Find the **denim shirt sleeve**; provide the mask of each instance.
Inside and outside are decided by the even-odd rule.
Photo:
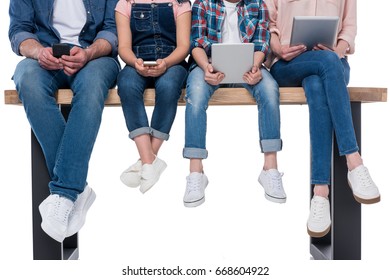
[[[21,1],[11,0],[9,8],[10,24],[8,34],[11,44],[12,49],[17,55],[21,56],[19,49],[21,43],[28,39],[34,39],[39,41],[38,36],[34,34],[37,31],[34,19],[34,9],[33,5],[31,1]]]
[[[105,9],[104,19],[102,29],[97,33],[95,38],[94,41],[98,39],[104,39],[110,43],[112,50],[111,56],[115,58],[118,54],[118,41],[116,25],[115,20],[115,9],[117,2],[117,0],[106,0]]]

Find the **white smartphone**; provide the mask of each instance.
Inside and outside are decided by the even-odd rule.
[[[157,62],[155,61],[144,61],[143,65],[146,66],[156,66],[157,64]]]

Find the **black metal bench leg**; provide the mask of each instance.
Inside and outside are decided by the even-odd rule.
[[[59,243],[47,235],[41,228],[41,216],[38,209],[39,204],[49,195],[48,182],[49,184],[50,179],[42,150],[33,132],[31,132],[31,143],[32,175],[32,203],[33,225],[33,256],[34,260],[55,260],[74,259],[78,259],[79,255],[77,234],[64,240],[63,243]],[[62,108],[61,110],[66,117],[67,115],[67,108]]]

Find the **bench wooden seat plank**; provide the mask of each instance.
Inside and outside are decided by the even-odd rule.
[[[242,88],[221,88],[215,92],[209,103],[211,105],[256,105],[256,102],[246,89]],[[358,102],[362,103],[373,102],[387,102],[387,88],[359,87],[348,87],[351,102]],[[303,88],[299,87],[280,87],[280,100],[281,104],[306,104],[306,100]],[[68,89],[60,89],[57,93],[57,100],[58,104],[70,104],[74,93]],[[5,90],[4,92],[5,104],[21,104],[16,90]],[[106,101],[106,106],[120,106],[120,99],[116,89],[111,89]],[[154,89],[146,89],[144,97],[145,105],[148,106],[154,106]],[[184,96],[184,89],[182,95],[177,105],[185,105]]]

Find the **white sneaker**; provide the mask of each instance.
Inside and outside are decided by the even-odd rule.
[[[183,200],[184,204],[184,206],[189,207],[195,207],[201,205],[205,200],[205,188],[207,187],[208,183],[208,179],[206,175],[203,173],[193,172],[188,176],[186,177],[187,181],[186,188]]]
[[[142,164],[141,175],[140,190],[143,194],[144,193],[150,189],[159,179],[162,172],[166,169],[167,165],[164,161],[156,157],[153,163],[151,164]]]
[[[361,165],[350,171],[348,171],[348,181],[353,193],[355,200],[360,203],[369,204],[376,203],[380,201],[380,194],[378,189],[376,185],[373,181],[368,170],[365,166]]]
[[[72,236],[80,230],[84,224],[86,219],[87,212],[95,200],[96,196],[95,192],[87,185],[82,193],[78,195],[78,197],[74,204],[74,206],[69,216],[68,227],[66,237]]]
[[[134,188],[139,186],[141,182],[141,174],[142,164],[141,160],[138,160],[137,162],[132,165],[124,171],[123,172],[120,177],[120,179],[126,186]]]
[[[262,170],[258,178],[259,183],[263,186],[265,193],[265,198],[270,201],[272,202],[281,203],[285,203],[286,201],[286,195],[284,190],[283,187],[282,179],[283,173],[281,173],[276,169],[270,169],[266,171]]]
[[[69,215],[72,210],[74,203],[70,200],[57,194],[51,194],[39,205],[39,209],[42,219],[41,227],[48,235],[57,241],[61,242],[65,239],[67,232]]]
[[[325,236],[329,232],[331,224],[330,213],[330,206],[328,198],[314,195],[311,201],[310,214],[307,223],[307,231],[310,236],[318,238]]]

